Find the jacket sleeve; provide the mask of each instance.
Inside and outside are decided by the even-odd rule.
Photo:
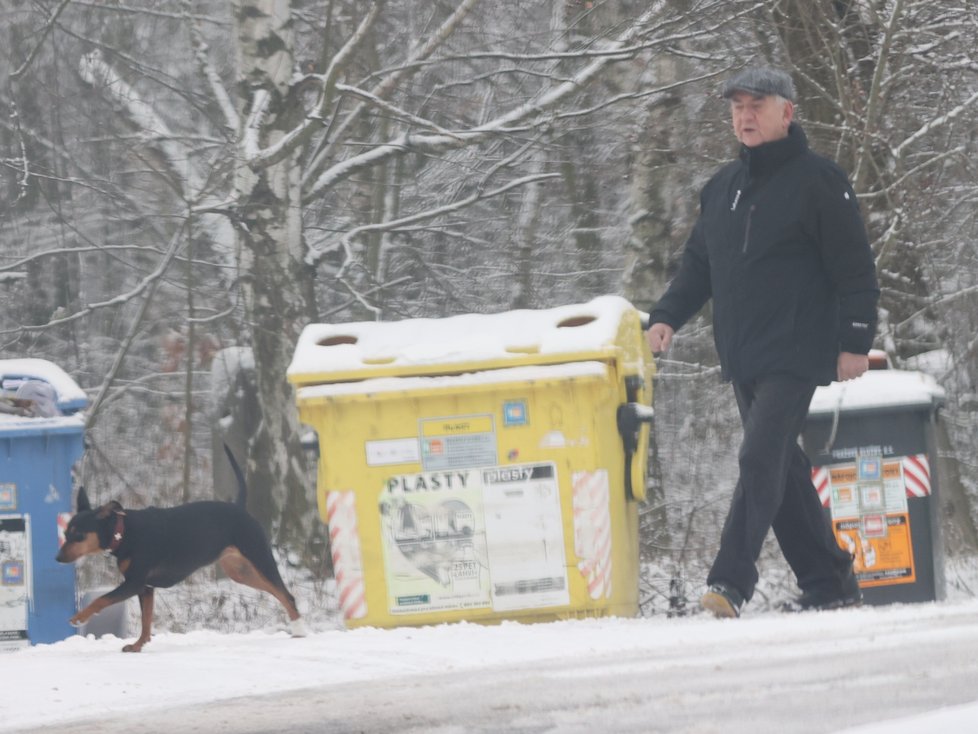
[[[709,264],[703,232],[702,214],[696,223],[684,249],[679,270],[669,285],[665,293],[652,310],[650,314],[650,323],[664,322],[677,331],[694,315],[698,312],[711,296],[712,290]]]
[[[866,355],[872,345],[877,325],[877,303],[880,295],[874,258],[855,194],[844,173],[833,166],[822,170],[815,198],[817,203],[816,230],[823,265],[838,296],[840,305],[838,330],[840,351]]]

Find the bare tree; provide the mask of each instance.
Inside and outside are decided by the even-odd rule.
[[[641,92],[633,87],[609,94],[598,83],[615,67],[712,33],[722,20],[703,25],[694,12],[676,14],[664,3],[606,15],[565,4],[558,10],[464,0],[450,8],[407,2],[325,2],[296,7],[284,0],[238,0],[227,14],[223,3],[164,2],[151,9],[102,7],[97,14],[68,2],[31,20],[45,28],[11,65],[25,81],[59,61],[46,38],[68,29],[81,41],[70,44],[83,96],[76,109],[108,120],[103,143],[78,115],[72,127],[87,136],[93,165],[108,166],[101,182],[85,161],[35,127],[24,137],[98,193],[100,214],[139,218],[156,243],[130,253],[144,270],[128,289],[107,288],[73,305],[57,318],[24,318],[16,334],[34,333],[119,307],[127,312],[117,351],[102,377],[92,421],[123,384],[143,334],[172,308],[184,314],[159,336],[181,363],[183,395],[194,395],[193,358],[200,324],[222,314],[241,316],[243,338],[254,349],[260,416],[247,460],[255,513],[290,539],[304,536],[310,493],[285,369],[301,325],[339,310],[360,317],[443,313],[545,303],[563,280],[568,299],[613,288],[618,264],[602,245],[598,175],[575,165],[583,153],[596,162],[603,156],[589,131],[607,111],[623,114]],[[480,220],[506,233],[510,211],[520,236],[479,240]],[[556,269],[568,234],[577,246],[577,261]],[[30,156],[11,169],[31,179]],[[705,0],[692,4],[705,14],[723,4]],[[194,413],[188,409],[178,421],[187,436]],[[510,271],[526,279],[521,289],[511,289]],[[42,250],[24,262],[48,262],[51,253]],[[530,31],[539,21],[551,31],[537,37]],[[568,195],[569,208],[543,205]],[[93,252],[111,254],[104,241],[94,241]],[[553,184],[561,175],[567,187],[558,195]],[[483,279],[466,271],[476,267],[491,275]]]

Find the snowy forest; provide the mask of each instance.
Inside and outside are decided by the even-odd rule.
[[[326,540],[315,513],[315,469],[285,376],[300,331],[307,323],[402,319],[558,306],[616,293],[646,311],[665,290],[697,211],[699,188],[737,150],[719,85],[745,64],[775,64],[790,71],[800,92],[797,115],[814,148],[846,169],[858,195],[876,257],[882,292],[877,343],[897,367],[929,370],[948,393],[941,413],[943,510],[949,554],[978,554],[978,168],[978,4],[968,0],[16,0],[3,0],[0,17],[0,358],[41,357],[62,366],[88,393],[86,457],[78,472],[94,499],[138,507],[214,497],[220,442],[229,441],[246,461],[250,508],[296,564],[328,576]],[[655,611],[687,580],[700,583],[713,554],[735,477],[739,424],[730,388],[719,379],[708,312],[686,326],[658,365],[649,499],[642,511],[646,608]],[[772,555],[761,575],[771,584],[791,576]]]

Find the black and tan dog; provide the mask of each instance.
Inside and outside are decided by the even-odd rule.
[[[239,495],[236,504],[216,501],[199,501],[175,507],[125,511],[117,501],[93,509],[83,488],[79,491],[76,514],[66,527],[65,542],[56,557],[58,562],[71,563],[86,555],[107,552],[115,556],[124,580],[117,588],[98,598],[70,619],[71,624],[78,626],[108,606],[138,595],[141,612],[141,634],[135,642],[124,647],[123,652],[139,652],[151,638],[154,598],[154,589],[172,587],[201,567],[217,561],[231,580],[271,594],[282,604],[288,614],[293,637],[305,636],[305,630],[293,597],[283,584],[263,528],[244,509],[245,486],[242,473],[230,451],[225,447],[239,484]]]

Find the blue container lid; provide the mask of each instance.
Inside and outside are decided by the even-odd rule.
[[[32,421],[45,420],[71,415],[86,408],[88,404],[87,396],[77,383],[60,367],[47,360],[32,358],[0,360],[0,397],[13,398],[19,394],[36,399],[47,398],[51,415],[43,418],[29,418],[24,420]],[[4,424],[10,423],[5,419]]]

